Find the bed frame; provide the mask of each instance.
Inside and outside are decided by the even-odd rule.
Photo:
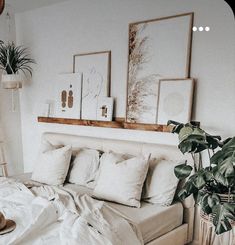
[[[151,153],[151,158],[162,158],[168,160],[186,160],[185,156],[183,156],[176,146],[143,143],[119,140],[114,140],[81,136],[64,134],[54,133],[44,133],[41,139],[45,139],[54,145],[66,145],[71,144],[73,149],[84,147],[87,147],[99,150],[106,151],[112,150],[118,153],[127,153],[135,155],[142,153]],[[175,229],[146,244],[148,245],[182,245],[190,243],[193,239],[194,213],[194,200],[189,198],[183,203],[184,211],[183,224]],[[190,161],[192,159],[186,159]]]

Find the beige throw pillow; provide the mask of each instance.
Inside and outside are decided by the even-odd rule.
[[[126,160],[126,156],[120,154],[116,154],[112,152],[108,153],[104,153],[101,160],[99,174],[93,194],[96,197],[100,199],[111,201],[135,207],[140,207],[140,201],[143,184],[148,170],[148,157],[144,156],[138,156],[127,159]]]
[[[57,146],[52,146],[51,144],[47,142],[43,142],[40,149],[41,149],[38,157],[35,163],[35,164],[31,179],[35,181],[50,185],[60,185],[64,183],[69,167],[72,151],[72,147],[68,145],[60,148],[55,147]]]
[[[71,183],[77,184],[89,187],[94,187],[94,182],[99,166],[100,151],[93,149],[82,148],[84,149],[79,149],[76,153],[75,157],[71,164],[70,169],[70,171],[68,177],[68,181]]]
[[[143,192],[143,200],[151,203],[158,204],[164,206],[168,206],[172,204],[179,180],[176,177],[174,173],[174,167],[179,164],[178,163],[174,161],[166,160],[158,160],[154,159],[150,161],[150,163],[149,170],[147,176],[146,181],[144,185]]]

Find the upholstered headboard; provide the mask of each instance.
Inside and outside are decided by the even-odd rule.
[[[134,142],[126,140],[114,140],[99,138],[88,137],[73,135],[64,134],[56,133],[43,133],[43,139],[45,139],[53,145],[65,145],[70,144],[74,149],[84,147],[92,148],[106,152],[110,150],[119,153],[127,153],[135,155],[139,154],[150,153],[152,158],[163,158],[169,160],[177,160],[182,161],[186,159],[190,161],[192,160],[184,156],[175,146],[169,145],[151,144],[138,142]]]
[[[114,140],[99,138],[88,137],[73,135],[64,134],[56,133],[47,133],[43,133],[42,140],[46,140],[53,145],[71,145],[74,150],[78,149],[76,148],[86,147],[99,150],[106,152],[110,150],[119,153],[126,153],[134,155],[150,153],[152,158],[171,160],[182,161],[186,160],[191,161],[191,159],[186,157],[180,152],[176,146],[169,145],[151,144],[138,142],[134,142],[126,140]],[[193,234],[194,212],[194,203],[192,199],[188,199],[183,203],[184,209],[184,222],[188,224],[188,242],[192,241]]]

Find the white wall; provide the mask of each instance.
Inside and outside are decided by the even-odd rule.
[[[17,40],[19,44],[23,44],[31,48],[33,58],[37,61],[34,71],[32,83],[27,84],[22,90],[21,95],[22,131],[23,141],[24,163],[25,171],[31,171],[39,143],[39,138],[42,131],[60,131],[84,135],[88,135],[155,142],[176,143],[176,139],[172,135],[149,132],[112,129],[99,129],[86,127],[37,124],[37,117],[39,113],[38,104],[53,97],[55,92],[55,75],[62,72],[72,72],[72,56],[77,53],[104,50],[112,50],[112,77],[111,94],[117,100],[116,117],[124,117],[125,113],[126,80],[127,68],[128,38],[128,23],[136,21],[195,11],[195,26],[211,26],[211,32],[196,32],[193,39],[191,76],[198,79],[195,100],[194,119],[201,121],[202,126],[225,136],[235,134],[235,101],[234,97],[235,87],[235,51],[234,47],[235,35],[234,20],[232,12],[228,6],[223,0],[101,0],[73,0],[67,2],[18,14],[16,18]]]
[[[15,174],[19,173],[23,171],[23,162],[22,149],[21,126],[20,112],[19,101],[19,95],[18,91],[14,92],[14,97],[16,108],[15,112],[12,111],[12,91],[10,90],[2,89],[0,84],[0,124],[3,130],[4,143],[5,149],[6,160],[8,164],[8,169],[10,174]],[[14,41],[15,39],[15,29],[14,14],[10,6],[7,5],[3,13],[0,17],[0,40],[7,41],[9,40]],[[10,11],[11,21],[11,28],[9,33],[6,19],[6,15],[7,11]],[[0,73],[0,81],[1,79],[1,71]]]

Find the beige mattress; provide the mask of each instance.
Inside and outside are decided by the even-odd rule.
[[[109,204],[131,220],[138,225],[142,234],[144,242],[147,243],[163,235],[181,225],[183,220],[183,208],[181,203],[176,203],[168,207],[164,207],[143,202],[142,201],[141,208],[134,208],[114,203],[108,202]],[[88,188],[77,185],[71,184],[66,184],[65,187],[73,190],[79,193],[83,193],[92,194],[92,190]],[[27,181],[30,177],[30,175],[26,175],[22,176],[17,176],[19,180]]]

